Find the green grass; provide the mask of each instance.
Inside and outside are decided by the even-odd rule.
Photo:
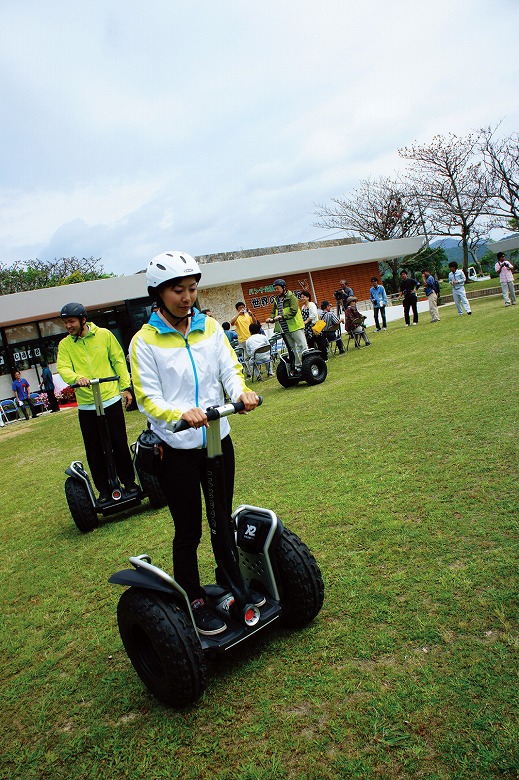
[[[210,779],[235,780],[370,778],[447,780],[519,777],[518,684],[517,472],[519,307],[508,308],[497,298],[473,301],[473,317],[458,317],[453,305],[440,309],[441,323],[433,326],[423,314],[418,327],[405,329],[401,320],[372,338],[373,346],[330,359],[326,383],[283,390],[274,379],[259,385],[266,401],[257,412],[231,420],[238,461],[235,500],[270,507],[311,547],[321,567],[326,587],[325,604],[316,621],[302,632],[276,631],[212,667],[206,693],[192,709],[179,712],[163,707],[144,690],[122,647],[116,624],[116,604],[122,590],[107,583],[109,574],[127,565],[128,556],[148,551],[156,564],[169,570],[172,528],[168,511],[143,511],[102,525],[91,534],[79,535],[69,515],[63,494],[64,468],[83,451],[75,410],[0,429],[1,570],[2,590],[1,630],[2,700],[0,777],[12,780]],[[200,555],[204,581],[211,581],[212,566],[206,532]],[[144,427],[138,412],[127,416],[130,438]]]

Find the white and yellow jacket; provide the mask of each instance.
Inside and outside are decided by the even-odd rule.
[[[130,348],[133,386],[139,409],[148,417],[152,428],[162,440],[174,448],[189,449],[206,446],[206,428],[194,429],[173,434],[171,429],[185,411],[195,407],[205,410],[210,406],[224,404],[224,389],[234,403],[242,393],[248,391],[241,366],[223,330],[216,320],[195,310],[187,336],[167,325],[159,315],[154,312],[149,320],[133,338]],[[229,434],[230,426],[227,418],[221,418],[221,438]]]

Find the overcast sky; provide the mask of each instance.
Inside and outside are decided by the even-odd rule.
[[[518,61],[519,3],[515,0],[438,0],[430,5],[408,0],[233,0],[132,0],[90,0],[81,4],[62,0],[4,0],[0,7],[0,152],[0,262],[76,255],[100,257],[105,270],[119,274],[136,272],[163,249],[181,249],[195,255],[339,237],[314,227],[316,207],[351,191],[361,179],[393,174],[404,166],[396,150],[414,141],[427,142],[437,133],[462,133],[503,120],[500,135],[519,130]]]

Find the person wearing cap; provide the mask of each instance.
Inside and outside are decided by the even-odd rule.
[[[506,259],[504,252],[497,252],[497,261],[495,265],[495,269],[496,273],[499,273],[500,283],[505,304],[505,306],[516,305],[516,297],[513,273],[514,265]]]
[[[361,314],[357,308],[356,304],[358,299],[354,296],[349,296],[346,301],[347,305],[345,313],[345,328],[348,333],[359,338],[363,338],[366,346],[370,346],[371,344],[368,338],[364,326],[364,321],[366,320],[366,316]]]
[[[158,303],[158,309],[132,339],[130,350],[133,382],[139,410],[145,414],[152,429],[162,441],[162,455],[157,476],[168,503],[174,524],[173,565],[175,580],[187,592],[198,633],[206,635],[216,635],[227,630],[226,622],[208,606],[205,592],[200,583],[197,553],[202,534],[202,511],[201,490],[207,494],[206,456],[207,452],[207,407],[225,404],[225,393],[234,402],[242,401],[247,412],[257,407],[260,398],[246,386],[241,365],[222,328],[215,318],[206,316],[195,308],[201,271],[194,258],[183,251],[163,252],[149,262],[146,273],[149,295]],[[231,519],[234,484],[235,462],[228,418],[224,416],[219,424],[225,469],[225,494],[228,514]],[[189,423],[190,429],[174,433],[173,427],[181,419]],[[260,598],[255,604],[259,606],[266,601]],[[217,569],[216,578],[219,583],[221,574]]]
[[[295,361],[294,366],[296,370],[301,369],[302,354],[308,347],[304,331],[304,323],[297,296],[289,290],[284,279],[276,279],[273,283],[275,296],[271,316],[266,322],[275,324],[274,332],[281,332],[288,342],[294,354]]]
[[[69,334],[58,343],[57,372],[68,385],[77,383],[76,398],[78,405],[78,417],[88,462],[94,483],[99,493],[98,504],[107,503],[111,497],[108,474],[96,413],[93,392],[90,386],[90,379],[118,375],[119,381],[103,383],[100,387],[104,411],[109,430],[117,474],[123,485],[126,493],[139,493],[139,488],[135,482],[133,462],[129,451],[123,409],[129,407],[133,401],[130,378],[123,349],[111,331],[97,326],[92,322],[87,322],[87,312],[82,304],[71,302],[61,308],[61,317]]]
[[[344,354],[345,350],[340,329],[340,319],[331,309],[331,303],[327,300],[323,300],[321,303],[321,313],[320,318],[323,319],[326,324],[322,332],[324,335],[328,343],[336,343],[340,354]]]

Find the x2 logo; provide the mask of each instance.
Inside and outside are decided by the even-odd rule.
[[[251,525],[247,524],[247,525],[244,536],[248,539],[253,540],[255,539],[257,528],[255,525]]]

